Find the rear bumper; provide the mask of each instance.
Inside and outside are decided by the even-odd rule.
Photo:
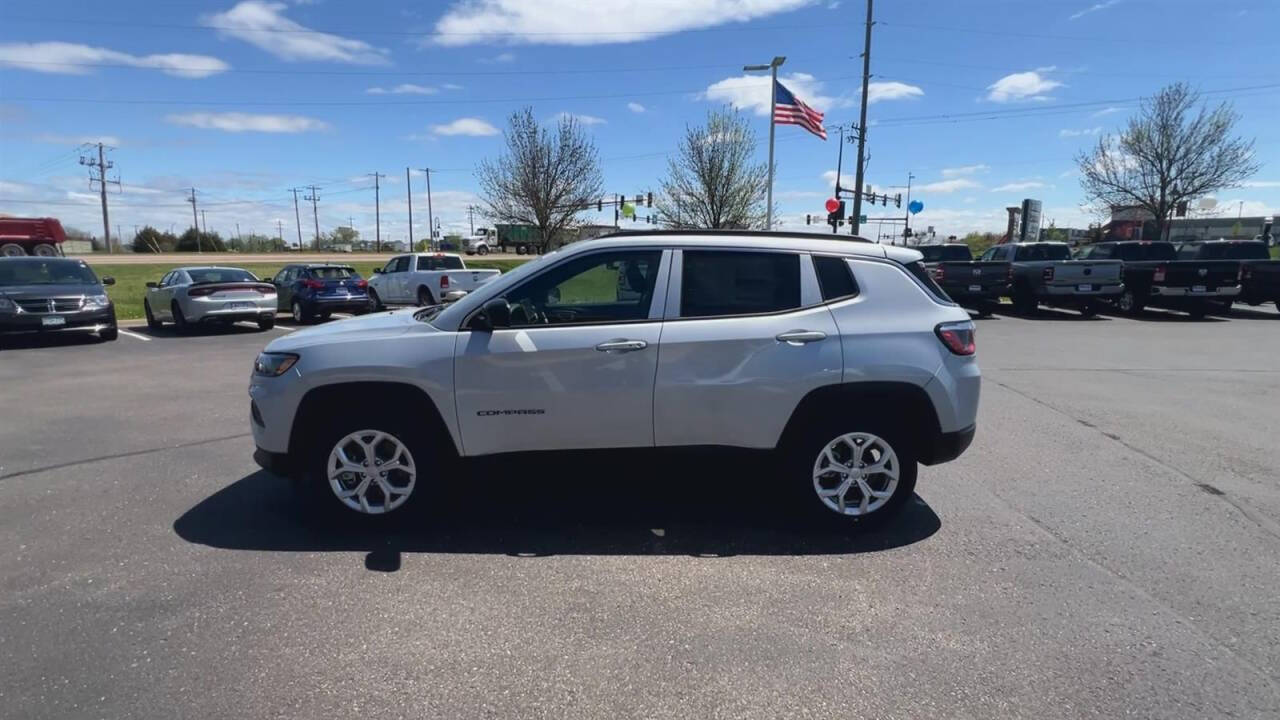
[[[357,312],[369,309],[373,302],[366,296],[344,296],[330,297],[318,296],[300,300],[315,312]]]
[[[1124,284],[1090,284],[1091,290],[1082,290],[1076,285],[1051,285],[1041,286],[1037,293],[1042,297],[1058,298],[1087,297],[1105,297],[1119,295],[1124,290]],[[1083,285],[1087,283],[1079,283]]]
[[[1235,297],[1241,294],[1241,289],[1239,285],[1232,286],[1218,287],[1210,291],[1195,291],[1190,287],[1152,286],[1151,291],[1152,296],[1169,297],[1203,298],[1226,297]]]
[[[1003,283],[979,286],[975,291],[972,285],[961,283],[944,283],[939,286],[953,299],[990,299],[994,300],[1011,294],[1012,288],[1009,283]]]
[[[260,299],[250,300],[206,300],[188,299],[182,303],[182,310],[187,321],[196,323],[214,320],[232,322],[240,320],[255,320],[261,317],[276,315],[276,295],[270,295]],[[226,306],[231,302],[240,303],[252,303],[252,307],[231,309]]]
[[[920,450],[918,461],[925,465],[935,465],[953,460],[961,455],[972,443],[976,430],[976,423],[958,431],[941,433],[936,436]]]
[[[105,308],[77,312],[49,314],[23,313],[0,315],[0,333],[15,332],[40,332],[93,331],[116,325],[113,305]],[[44,318],[61,318],[62,325],[44,325]]]

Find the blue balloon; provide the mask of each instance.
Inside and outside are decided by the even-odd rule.
[[[908,210],[913,214],[917,214],[923,210],[924,205],[921,201],[915,200],[910,202],[908,206]]]

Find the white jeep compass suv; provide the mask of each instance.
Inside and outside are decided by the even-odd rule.
[[[777,481],[802,490],[811,509],[858,519],[889,516],[912,496],[918,465],[951,461],[967,448],[974,434],[980,382],[971,318],[931,281],[915,250],[818,235],[732,231],[622,232],[542,256],[490,282],[451,306],[378,313],[310,328],[273,340],[256,361],[249,388],[256,461],[266,469],[291,476],[335,508],[372,516],[404,511],[440,483],[451,459],[522,451],[719,446],[777,450],[783,456]],[[357,404],[363,412],[332,411]]]

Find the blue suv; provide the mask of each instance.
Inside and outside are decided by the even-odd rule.
[[[364,314],[372,309],[366,281],[350,266],[323,264],[297,264],[285,266],[271,281],[277,290],[278,311],[289,311],[296,323],[309,323],[317,319],[327,319],[333,312],[346,312],[356,314]]]

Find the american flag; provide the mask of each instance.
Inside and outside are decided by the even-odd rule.
[[[823,125],[824,113],[814,110],[794,96],[792,92],[779,82],[774,81],[774,90],[775,109],[773,120],[775,124],[790,124],[802,126],[807,130],[825,140],[827,136]]]

